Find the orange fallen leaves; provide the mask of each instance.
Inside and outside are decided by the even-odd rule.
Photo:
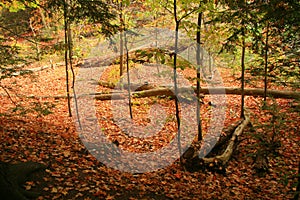
[[[76,131],[73,119],[69,118],[65,100],[44,99],[43,101],[48,101],[56,104],[52,114],[42,117],[38,117],[30,114],[26,117],[19,116],[8,118],[2,116],[0,122],[1,152],[0,157],[2,161],[23,161],[30,160],[45,163],[48,167],[45,173],[36,181],[27,183],[25,187],[28,191],[39,187],[43,199],[168,199],[215,199],[219,198],[228,199],[267,199],[285,199],[292,196],[291,191],[295,190],[293,178],[297,169],[297,159],[299,159],[299,117],[296,113],[289,113],[291,120],[288,127],[280,133],[282,145],[280,149],[282,156],[280,161],[273,157],[271,161],[272,169],[267,177],[257,177],[252,168],[254,160],[251,156],[255,151],[257,141],[251,137],[251,131],[243,135],[239,150],[229,164],[226,176],[209,172],[185,172],[180,166],[178,160],[170,166],[160,170],[143,174],[128,174],[105,166],[90,154],[83,145]],[[164,99],[156,99],[156,101],[164,106],[168,115],[168,121],[160,132],[150,139],[139,140],[122,133],[119,127],[111,120],[112,116],[108,102],[96,102],[99,122],[111,141],[118,140],[120,146],[124,149],[137,152],[156,151],[171,141],[176,131],[176,121],[171,117],[174,113],[173,101]],[[41,96],[64,95],[65,91],[64,69],[62,67],[40,72],[33,87],[28,78],[13,78],[20,84],[25,83],[22,91],[27,93]],[[239,110],[240,98],[228,94],[225,127],[239,117]],[[152,98],[138,100],[139,105],[134,106],[136,122],[145,125],[149,122],[149,116],[145,116],[149,109],[148,104],[153,102]],[[246,102],[247,106],[253,114],[253,120],[257,119],[259,123],[263,123],[267,119],[259,108],[260,99],[249,97]],[[205,97],[202,115],[204,133],[208,128],[210,117],[209,98]],[[10,99],[0,97],[0,109],[6,109]],[[231,77],[227,76],[226,69],[222,69],[226,75],[227,84],[240,85]],[[289,102],[285,100],[280,100],[280,106],[289,108]],[[284,186],[283,181],[286,176],[289,184]]]

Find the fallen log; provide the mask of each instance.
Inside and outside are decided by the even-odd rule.
[[[132,92],[132,96],[137,98],[141,98],[155,96],[160,96],[164,95],[167,96],[174,97],[174,93],[171,88],[165,88],[161,87],[159,88]],[[206,95],[208,94],[213,95],[217,95],[224,94],[224,90],[227,95],[241,95],[241,89],[239,88],[201,88],[200,93]],[[277,98],[292,99],[296,99],[300,98],[300,92],[285,91],[269,90],[268,89],[267,95],[270,97]],[[98,100],[122,99],[126,98],[126,94],[116,94],[112,93],[110,94],[105,94],[95,95],[95,99]],[[245,91],[245,95],[248,96],[261,96],[261,98],[264,94],[264,90],[262,89],[246,88]],[[179,88],[179,93],[182,92],[187,91],[190,89],[188,88]],[[196,90],[195,87],[194,90]]]
[[[130,89],[133,91],[140,91],[153,89],[157,89],[158,87],[154,85],[150,84],[149,84],[146,82],[142,84],[131,83],[130,85]],[[104,81],[99,80],[101,81],[98,81],[98,84],[101,86],[112,89],[121,89],[122,86],[125,89],[129,88],[128,87],[128,83],[124,83],[121,85],[122,84],[117,85],[113,83]]]
[[[212,150],[211,152],[218,152],[218,154],[212,157],[208,157],[212,153],[210,153],[203,158],[199,157],[201,149],[204,147],[203,141],[192,144],[182,156],[184,162],[184,168],[188,171],[195,171],[208,168],[208,169],[221,172],[225,172],[225,168],[233,153],[238,143],[238,137],[241,135],[245,128],[250,122],[250,117],[248,112],[245,112],[245,119],[241,122],[239,121],[235,123],[237,125],[235,129],[231,127],[228,128],[229,133],[226,134],[229,134],[223,138],[228,139],[226,143],[220,136],[219,140]],[[224,149],[226,150],[219,149],[225,145],[223,144],[227,144]],[[209,140],[206,141],[209,143]]]
[[[12,73],[13,76],[18,76],[20,75],[33,73],[45,70],[46,69],[52,69],[59,66],[63,66],[65,64],[61,63],[59,63],[53,64],[51,61],[50,65],[46,65],[34,68],[26,69],[22,69],[19,71]]]
[[[169,92],[172,91],[172,87],[166,86],[162,86],[158,87],[154,85],[150,84],[136,84],[132,83],[131,88],[131,90],[139,91],[146,91],[143,95],[140,95],[137,91],[132,93],[138,97],[146,97],[155,96],[158,92],[158,95],[168,95],[175,96]],[[200,93],[205,94],[212,94],[210,95],[217,94],[224,94],[224,89],[226,94],[237,95],[241,95],[242,91],[241,88],[223,87],[216,87],[212,88],[205,87],[201,88]],[[267,90],[267,96],[274,98],[296,99],[300,98],[300,91],[274,90]],[[263,97],[264,95],[264,91],[263,89],[253,88],[245,88],[244,92],[246,96],[259,96]],[[113,89],[115,89],[119,88],[118,86],[112,83],[104,81],[100,81],[97,83],[101,86],[106,87]],[[95,98],[98,100],[102,100],[100,95]],[[129,86],[125,83],[122,87],[126,88]],[[185,87],[187,88],[181,88],[181,90],[186,90],[190,88]],[[196,94],[196,87],[193,87],[193,88]],[[105,96],[105,100],[107,100],[107,96]],[[161,94],[165,91],[166,94]],[[150,90],[148,91],[144,90]]]
[[[235,146],[237,142],[238,137],[241,135],[245,128],[250,122],[250,118],[249,113],[245,113],[245,118],[243,122],[236,128],[228,144],[228,145],[223,154],[210,158],[203,158],[204,163],[207,164],[216,162],[221,162],[223,166],[225,166],[231,157],[232,154],[235,148]]]
[[[267,90],[267,96],[275,98],[295,99],[296,99],[300,98],[300,92],[295,91],[279,90]],[[261,98],[264,94],[264,90],[263,89],[251,88],[245,88],[245,90],[244,91],[246,96],[261,96]],[[223,88],[201,88],[201,93],[208,94],[222,94],[222,92]],[[242,90],[240,89],[242,88],[230,88],[226,87],[225,90],[226,94],[239,95],[241,95]]]
[[[132,92],[132,96],[138,98],[142,98],[154,96],[165,96],[174,97],[174,93],[171,87],[158,87],[158,88]],[[201,88],[200,94],[205,95],[217,95],[224,94],[231,95],[241,95],[241,88],[205,88]],[[85,96],[90,95],[94,95],[95,99],[98,100],[124,99],[129,96],[121,91],[115,91],[117,92],[103,93],[78,94],[77,97]],[[284,91],[268,90],[267,95],[273,98],[294,99],[300,99],[300,92]],[[264,89],[245,88],[245,96],[252,96],[256,97],[258,96],[262,97],[264,93]],[[68,97],[66,95],[52,96],[39,96],[29,95],[28,98],[45,98],[64,99]],[[190,88],[178,88],[179,92],[189,91]],[[0,96],[7,96],[7,94],[2,93]],[[75,97],[71,95],[71,98]]]
[[[154,96],[167,96],[174,97],[174,94],[171,89],[165,88],[161,88],[157,89],[153,89],[141,91],[131,92],[132,97],[139,98],[149,97]],[[125,94],[127,93],[110,93],[112,94],[107,94],[95,95],[95,99],[98,100],[103,100],[120,99],[124,99],[128,97],[129,96]]]

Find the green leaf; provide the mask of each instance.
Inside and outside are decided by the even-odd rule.
[[[130,4],[130,0],[123,0],[123,4],[125,4],[125,6],[129,6]]]
[[[9,10],[9,12],[17,12],[21,10],[25,10],[25,8],[26,8],[24,4],[18,1],[12,1],[8,8]]]

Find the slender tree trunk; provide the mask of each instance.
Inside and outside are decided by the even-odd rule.
[[[243,36],[242,43],[242,48],[241,65],[242,70],[241,79],[241,116],[239,117],[244,118],[245,118],[244,113],[244,105],[245,91],[244,92],[245,85],[244,87],[245,79],[244,81],[245,77],[245,49],[246,51],[245,42],[245,37],[244,39],[245,33],[243,29],[242,34],[242,38]]]
[[[123,56],[124,52],[124,44],[123,37],[124,27],[123,12],[123,8],[122,8],[123,6],[122,1],[119,5],[119,13],[120,11],[119,15],[120,25],[120,31],[119,29],[120,33],[120,76],[121,78],[123,74],[123,70],[124,54]]]
[[[69,65],[72,72],[73,77],[72,84],[72,88],[74,88],[75,82],[74,76],[73,63],[73,46],[72,35],[70,21],[67,25],[67,31],[68,45],[68,49]]]
[[[296,191],[296,193],[294,197],[294,200],[299,200],[300,194],[300,162],[299,160],[298,171],[298,181]]]
[[[156,31],[155,29],[155,46],[157,49],[158,45],[158,29],[157,31],[158,25],[157,21],[158,17],[158,13],[156,10],[154,17]],[[157,72],[160,73],[158,62],[158,57],[156,54],[155,59],[157,66]]]
[[[131,85],[130,81],[130,77],[129,62],[129,55],[127,43],[127,36],[125,31],[124,33],[124,38],[126,55],[126,64],[127,74],[128,88],[127,86],[128,92],[129,104],[129,108],[130,118],[133,119],[132,109],[131,100],[131,89],[130,85]],[[125,26],[125,20],[124,22],[124,28]]]
[[[265,51],[264,60],[265,64],[264,75],[264,102],[266,102],[267,92],[267,84],[268,68],[268,46],[269,30],[269,22],[267,22],[266,38],[265,45]]]
[[[80,119],[79,115],[77,99],[75,88],[75,74],[73,66],[73,42],[72,35],[71,24],[70,20],[67,24],[67,29],[68,47],[68,52],[69,64],[72,75],[72,86],[71,86],[73,93],[74,97],[74,101],[76,112],[76,113],[78,120],[79,127],[82,128]],[[70,0],[70,4],[71,2],[73,0]],[[69,103],[70,105],[70,102]]]
[[[211,49],[208,49],[208,53],[209,59],[208,57],[209,61],[209,72],[210,76],[209,74],[210,78],[211,79],[213,75],[212,60],[211,58],[212,54],[210,50]]]
[[[49,29],[49,26],[47,22],[46,23],[46,18],[42,9],[40,8],[42,7],[38,7],[38,10],[41,16],[42,23],[45,28],[48,29]]]
[[[212,67],[211,56],[212,54],[210,48],[208,48],[208,60],[209,58],[208,63],[209,61],[208,66],[209,78],[213,77],[212,76],[212,71],[213,71]],[[208,31],[208,27],[206,23],[205,24],[205,19],[203,15],[202,19],[203,19],[204,28],[206,32]]]
[[[200,72],[202,65],[202,60],[200,56],[201,52],[201,26],[202,16],[202,12],[198,13],[198,23],[196,36],[197,44],[196,54],[197,64],[197,109],[196,114],[197,118],[198,130],[198,141],[201,141],[202,139],[202,130],[201,113],[201,107],[200,96],[201,84],[200,80],[201,76],[201,72]]]
[[[178,34],[180,22],[177,17],[177,2],[178,1],[174,0],[174,16],[176,25],[175,32],[175,44],[173,68],[173,74],[174,86],[175,100],[176,116],[178,132],[178,148],[180,157],[180,161],[182,165],[182,159],[181,154],[182,156],[181,143],[181,124],[179,110],[179,105],[178,98],[176,98],[178,95],[177,76],[177,61],[178,43],[179,36]]]
[[[32,20],[30,18],[29,23],[30,27],[34,37],[34,41],[36,52],[36,57],[37,61],[40,61],[41,59],[41,55],[39,46],[36,33],[32,24]]]
[[[68,47],[69,41],[68,34],[68,30],[69,24],[68,26],[69,20],[68,18],[69,14],[69,5],[67,1],[68,0],[65,0],[64,3],[64,25],[65,43],[65,62],[66,80],[66,87],[67,93],[68,105],[69,117],[73,116],[72,115],[71,108],[70,96],[69,81],[69,73],[68,75],[69,70],[68,65],[69,65],[68,60]]]

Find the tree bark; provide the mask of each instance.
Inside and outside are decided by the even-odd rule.
[[[70,98],[71,98],[70,96],[69,79],[69,66],[68,53],[69,39],[68,35],[69,31],[69,22],[70,24],[69,17],[69,2],[68,0],[64,0],[64,28],[65,46],[65,64],[66,82],[66,88],[68,103],[68,107],[69,117],[72,117],[71,105]]]
[[[296,191],[294,198],[294,200],[299,200],[300,198],[299,199],[300,195],[300,162],[299,160],[298,169],[298,179],[297,183],[298,181]]]
[[[119,13],[120,29],[119,27],[120,35],[120,56],[119,54],[120,61],[120,76],[121,78],[123,74],[123,70],[124,66],[123,68],[124,56],[124,43],[123,39],[124,35],[125,27],[124,28],[125,25],[123,17],[123,5],[122,0],[119,4]]]
[[[264,60],[265,64],[264,73],[264,101],[266,102],[268,81],[268,46],[269,30],[269,22],[267,22],[266,33],[265,49],[265,53]]]
[[[196,113],[198,129],[198,141],[201,141],[202,139],[202,131],[201,112],[201,107],[200,96],[201,84],[200,80],[201,76],[200,70],[202,66],[201,51],[201,28],[202,16],[202,12],[199,12],[198,15],[198,19],[196,36],[197,44],[196,54],[197,68],[197,75],[196,73],[197,81],[197,93],[196,91],[198,101],[197,102],[197,109]]]
[[[173,72],[174,90],[174,96],[177,96],[178,94],[177,75],[177,56],[178,50],[179,34],[178,34],[180,22],[182,20],[178,19],[177,12],[177,1],[175,0],[173,2],[174,9],[174,13],[175,27],[175,45],[173,65]],[[176,112],[177,130],[177,137],[178,147],[180,158],[180,162],[182,165],[181,154],[182,156],[181,141],[181,121],[179,113],[179,103],[177,98],[175,98],[175,104]]]
[[[246,117],[244,115],[245,94],[244,89],[245,91],[245,54],[246,48],[245,43],[245,39],[244,28],[242,32],[243,39],[242,43],[242,47],[241,64],[241,113],[240,117],[242,118]]]
[[[130,84],[131,86],[130,78],[129,61],[129,56],[127,40],[127,35],[125,31],[124,36],[124,44],[126,52],[126,63],[127,77],[127,81],[128,87],[127,86],[128,96],[129,103],[128,101],[129,109],[130,118],[133,119],[132,107],[131,98],[131,89]],[[125,29],[125,19],[123,22],[124,27]]]

